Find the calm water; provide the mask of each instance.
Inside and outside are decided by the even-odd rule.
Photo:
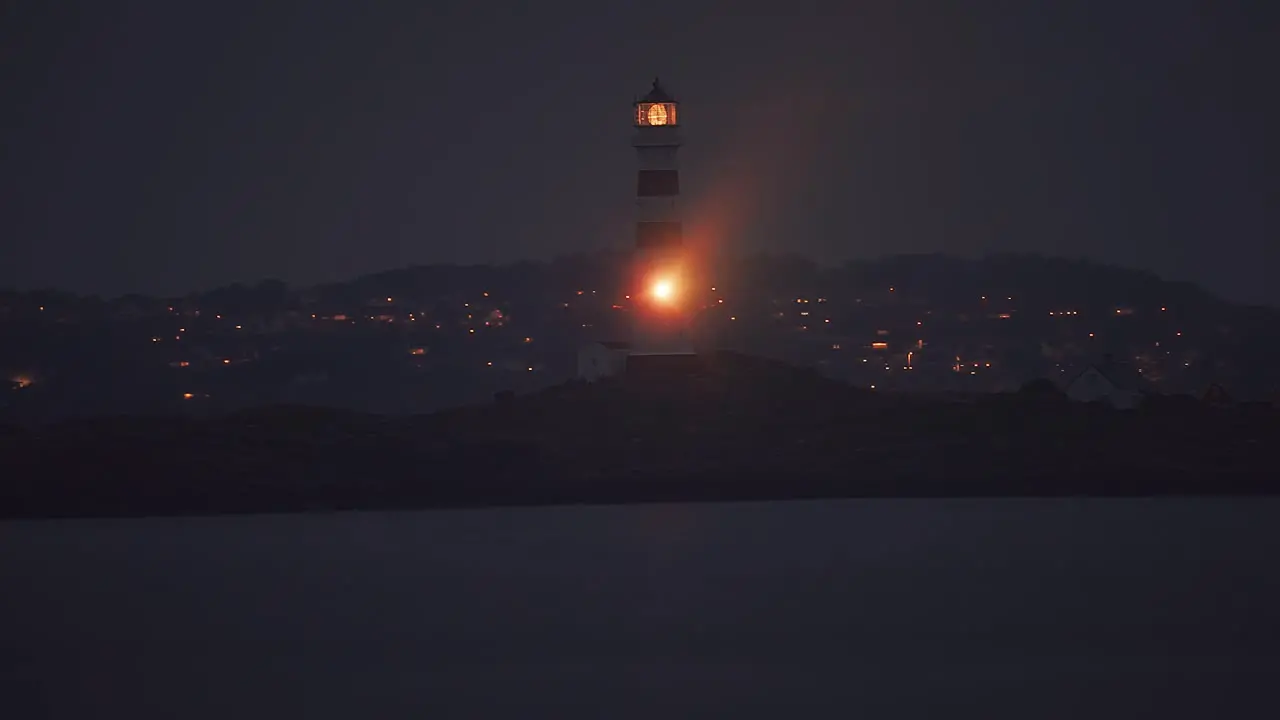
[[[179,520],[0,523],[0,703],[0,716],[73,718],[378,717],[849,717],[852,712],[877,717],[1141,717],[1280,716],[1275,687],[1280,678],[1280,501],[827,501],[807,503],[503,510]]]

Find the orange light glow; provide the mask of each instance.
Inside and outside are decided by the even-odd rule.
[[[34,382],[32,377],[25,375],[18,375],[11,378],[11,382],[19,388],[26,388],[31,386]]]
[[[185,393],[184,392],[182,396],[184,400],[185,399],[189,400],[194,398],[194,394],[189,392]]]
[[[676,105],[671,103],[642,103],[637,106],[636,122],[640,125],[657,126],[675,125],[676,120]]]
[[[669,279],[662,278],[655,281],[651,287],[651,293],[654,298],[660,302],[668,303],[674,300],[676,293],[674,282]]]

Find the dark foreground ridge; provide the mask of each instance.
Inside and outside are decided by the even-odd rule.
[[[1135,497],[1173,495],[1271,495],[1279,488],[1280,415],[1270,406],[1211,407],[1189,398],[1152,402],[1134,412],[1074,403],[1044,390],[966,398],[885,394],[852,387],[806,371],[748,356],[718,352],[684,366],[643,368],[596,384],[571,383],[526,396],[499,396],[494,405],[413,416],[384,416],[302,407],[272,407],[205,419],[123,417],[69,421],[36,429],[0,428],[0,517],[140,516],[574,504],[764,500],[848,497]]]

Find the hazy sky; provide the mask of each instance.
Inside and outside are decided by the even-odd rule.
[[[1265,138],[1280,122],[1273,87],[1275,10],[1263,3],[1066,1],[700,3],[556,2],[199,2],[98,1],[0,3],[0,286],[53,286],[87,292],[178,292],[273,275],[300,284],[416,263],[503,261],[627,245],[631,241],[635,162],[629,143],[630,103],[657,74],[682,101],[688,144],[682,152],[690,229],[696,240],[728,248],[797,250],[827,262],[896,252],[1018,250],[1087,256],[1199,281],[1232,297],[1280,303],[1280,288],[1267,288],[1269,271],[1280,266],[1274,143]]]

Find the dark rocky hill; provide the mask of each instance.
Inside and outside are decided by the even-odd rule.
[[[122,417],[79,420],[0,433],[0,517],[231,513],[603,502],[774,500],[814,497],[1027,496],[1137,496],[1171,494],[1271,494],[1280,486],[1273,470],[1280,441],[1280,416],[1269,406],[1211,407],[1197,401],[1167,402],[1129,413],[1074,403],[1032,386],[1019,393],[973,396],[895,395],[847,386],[806,370],[743,355],[718,352],[681,367],[651,368],[594,384],[570,383],[488,405],[414,416],[384,416],[298,406],[255,409],[212,418]]]

